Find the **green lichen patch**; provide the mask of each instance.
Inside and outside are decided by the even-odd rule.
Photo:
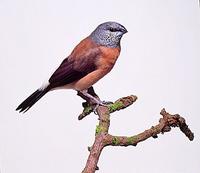
[[[128,137],[127,140],[128,145],[133,145],[137,139],[137,136],[130,136],[132,137]]]
[[[82,111],[86,114],[88,114],[92,112],[93,110],[91,106],[86,106],[88,107],[84,107],[84,111]]]
[[[101,130],[100,131],[100,126],[98,125],[96,126],[95,135],[98,135],[99,134]]]
[[[118,145],[120,142],[119,138],[117,137],[113,137],[112,142],[113,145]]]
[[[106,131],[106,128],[102,126],[98,125],[96,126],[95,135],[97,135],[101,133]]]
[[[119,101],[120,102],[116,102],[108,106],[110,112],[113,112],[120,109],[122,106],[123,108],[123,103]]]
[[[82,120],[84,118],[92,112],[93,112],[93,108],[90,106],[86,106],[88,105],[84,106],[84,109],[82,113],[78,116],[78,120]]]

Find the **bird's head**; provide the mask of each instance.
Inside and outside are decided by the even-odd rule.
[[[123,35],[128,32],[126,28],[122,25],[116,22],[107,22],[100,24],[91,34],[90,36],[93,40],[96,43],[103,46],[112,47],[119,47],[120,45],[120,41]]]

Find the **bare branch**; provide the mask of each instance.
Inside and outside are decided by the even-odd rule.
[[[163,133],[171,131],[171,127],[179,127],[182,132],[192,141],[194,139],[194,135],[188,127],[186,123],[184,118],[183,118],[179,115],[178,114],[172,115],[166,112],[165,109],[162,109],[160,114],[164,117],[159,120],[159,124],[156,125],[151,127],[151,128],[139,134],[132,136],[128,137],[124,136],[115,136],[109,135],[105,138],[106,142],[105,140],[106,145],[119,146],[131,146],[129,145],[135,146],[140,142],[141,142],[151,137],[155,138],[159,137],[157,135],[161,133],[162,135]]]
[[[121,98],[112,104],[110,104],[106,107],[102,106],[98,106],[97,113],[99,117],[99,123],[96,127],[95,140],[93,145],[89,149],[90,154],[89,155],[86,165],[82,173],[93,173],[100,168],[97,165],[100,155],[104,147],[111,145],[112,146],[136,146],[138,143],[143,141],[151,137],[156,138],[157,138],[159,133],[163,134],[167,132],[171,131],[171,127],[179,127],[182,132],[192,141],[194,139],[194,135],[190,129],[188,127],[184,118],[183,118],[179,115],[178,114],[172,115],[165,111],[165,109],[162,109],[160,113],[163,116],[160,119],[158,124],[143,132],[129,137],[125,136],[114,136],[108,133],[110,124],[110,113],[123,109],[131,105],[137,100],[136,96],[131,95],[131,96]],[[90,104],[87,104],[83,105],[84,109],[83,113],[84,112],[88,112],[85,110],[92,110],[92,106],[88,105]],[[87,111],[89,112],[87,115],[91,113],[93,111]]]

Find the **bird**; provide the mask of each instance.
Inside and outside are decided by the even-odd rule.
[[[47,93],[54,90],[61,89],[71,89],[75,90],[98,106],[100,105],[104,105],[104,102],[97,98],[95,92],[88,92],[93,90],[93,85],[111,71],[117,60],[120,54],[121,49],[120,42],[123,35],[128,32],[126,28],[121,24],[117,22],[112,21],[108,21],[100,24],[96,28],[90,35],[85,38],[72,50],[71,54],[64,59],[60,65],[46,82],[21,103],[15,110],[24,113],[30,109],[33,105]]]

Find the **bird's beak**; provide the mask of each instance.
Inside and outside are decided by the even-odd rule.
[[[122,29],[123,34],[126,34],[128,31],[124,26]]]

